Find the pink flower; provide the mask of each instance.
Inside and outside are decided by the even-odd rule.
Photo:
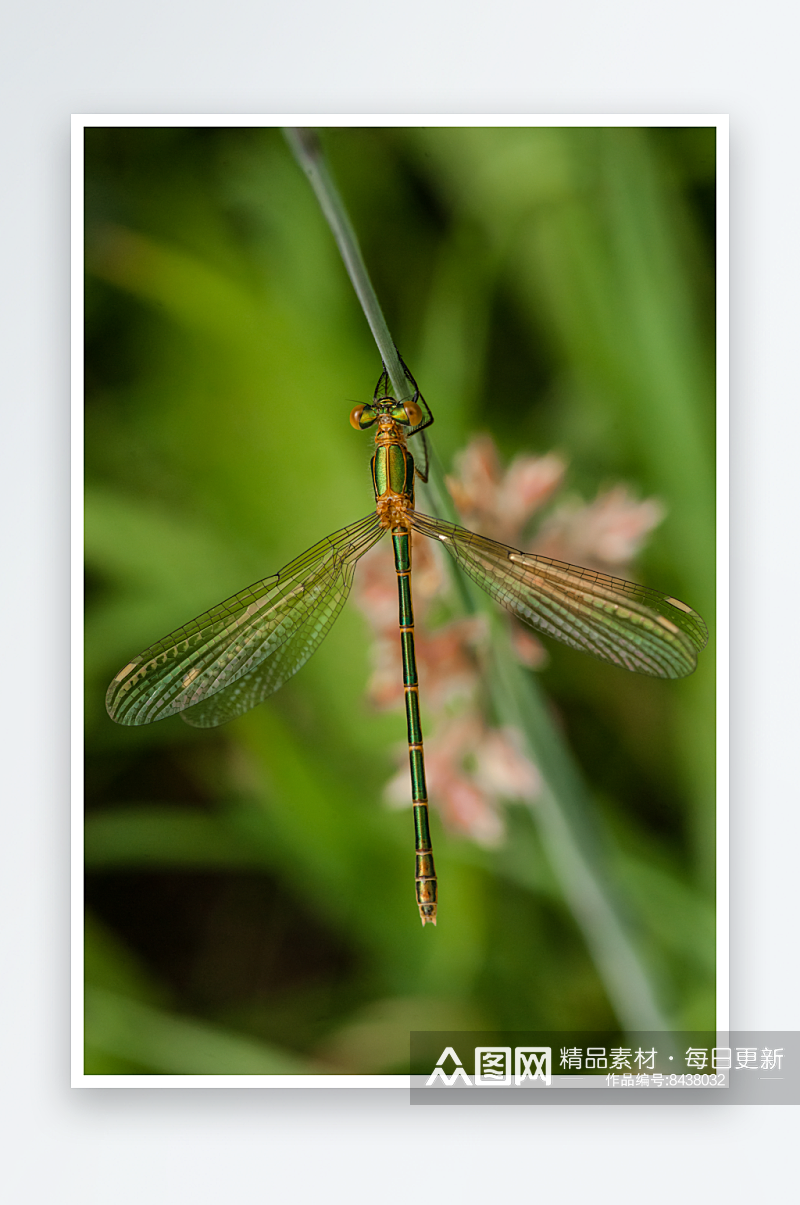
[[[446,598],[449,581],[440,546],[414,536],[412,550],[415,638],[429,796],[449,828],[487,847],[502,842],[504,829],[501,807],[504,801],[535,802],[541,783],[539,771],[523,751],[523,739],[513,729],[489,727],[480,704],[483,689],[482,666],[487,629],[481,617],[457,618],[431,626],[432,603]],[[566,467],[559,455],[518,456],[504,473],[491,438],[479,435],[456,458],[457,473],[446,481],[466,526],[501,542],[573,563],[617,572],[626,566],[665,512],[656,500],[636,501],[622,485],[608,490],[588,504],[573,500],[560,503],[541,527],[533,549],[523,533],[529,521],[552,497],[563,481]],[[373,671],[369,688],[371,700],[381,708],[403,707],[403,694],[396,577],[390,551],[384,543],[365,556],[357,575],[356,600],[373,628]],[[531,631],[515,621],[512,625],[512,643],[521,662],[531,668],[539,668],[548,655]],[[400,767],[385,789],[387,802],[406,807],[410,802],[408,762],[405,749],[398,758]]]
[[[532,550],[551,557],[588,567],[618,572],[627,566],[644,545],[647,536],[664,518],[666,511],[662,504],[653,498],[638,502],[621,484],[600,494],[593,503],[585,504],[575,499],[563,502],[542,526]]]
[[[499,730],[488,727],[476,709],[472,708],[441,723],[426,745],[426,776],[429,795],[436,803],[445,823],[452,831],[459,832],[487,848],[500,844],[505,833],[500,805],[503,801],[516,800],[532,802],[540,789],[540,777],[537,769],[521,750],[521,739],[510,729]],[[408,769],[403,765],[387,785],[385,796],[390,804],[403,807],[408,805]],[[398,760],[405,761],[405,755],[398,753]]]
[[[446,483],[457,508],[465,523],[474,530],[505,543],[518,539],[527,522],[561,484],[566,466],[560,457],[553,453],[540,457],[521,455],[515,458],[508,470],[502,471],[496,449],[491,437],[483,435],[474,438],[465,450],[454,457],[458,475],[446,477]]]
[[[441,548],[419,536],[412,544],[412,593],[415,616],[415,648],[418,671],[426,710],[436,710],[459,697],[469,698],[477,687],[479,673],[474,652],[485,637],[485,622],[482,617],[459,618],[434,629],[425,624],[431,600],[442,593],[449,582],[444,570]],[[375,638],[372,649],[373,670],[368,690],[373,703],[383,709],[403,705],[402,661],[398,629],[397,579],[390,550],[385,544],[375,548],[362,559],[355,594],[356,601],[372,626]]]

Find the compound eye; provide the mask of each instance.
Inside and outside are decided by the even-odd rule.
[[[392,412],[392,417],[395,422],[410,426],[417,426],[423,419],[423,412],[416,402],[412,401],[407,401],[403,403],[395,403]]]
[[[416,401],[410,400],[404,403],[404,409],[407,416],[408,423],[412,426],[416,426],[423,421],[423,411]]]
[[[363,430],[372,425],[376,420],[376,415],[373,407],[368,405],[359,405],[354,408],[350,415],[350,424],[357,430]]]

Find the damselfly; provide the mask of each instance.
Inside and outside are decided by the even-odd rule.
[[[519,551],[450,523],[418,512],[414,504],[414,474],[427,481],[427,451],[423,432],[434,418],[407,370],[414,392],[409,401],[395,400],[385,369],[379,379],[372,403],[355,407],[349,420],[358,431],[376,427],[372,472],[376,511],[322,540],[274,575],[252,585],[150,646],[117,674],[107,691],[106,704],[110,718],[123,725],[140,725],[181,713],[186,723],[211,728],[245,712],[275,692],[302,667],[328,633],[350,591],[356,563],[387,532],[391,533],[399,597],[399,620],[416,850],[416,897],[422,924],[436,923],[437,887],[429,825],[411,593],[412,532],[440,541],[468,576],[525,624],[568,645],[634,672],[662,678],[680,678],[691,673],[708,634],[702,617],[680,600],[607,574]],[[419,435],[420,463],[415,465],[406,440]]]

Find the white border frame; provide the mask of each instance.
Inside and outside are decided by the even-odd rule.
[[[232,126],[409,127],[635,126],[674,127],[715,126],[717,133],[717,485],[716,548],[717,553],[716,672],[717,723],[716,858],[717,886],[716,945],[717,1032],[730,1030],[729,862],[729,119],[722,114],[434,114],[346,114],[73,114],[72,119],[71,185],[72,315],[71,346],[72,433],[72,550],[71,554],[72,746],[71,788],[72,792],[72,915],[71,1058],[73,1087],[160,1088],[410,1088],[409,1075],[195,1075],[88,1075],[84,1074],[83,839],[83,491],[84,173],[83,132],[86,127],[225,127]]]

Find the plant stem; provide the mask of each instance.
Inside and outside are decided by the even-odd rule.
[[[312,129],[285,127],[284,135],[299,165],[308,178],[341,253],[345,266],[359,300],[398,400],[408,395],[408,382],[361,254],[357,238],[342,200],[328,168],[317,134]]]
[[[510,649],[507,631],[495,619],[492,635],[493,662],[492,697],[500,722],[512,725],[524,735],[530,756],[540,771],[543,786],[531,810],[552,868],[602,978],[613,1010],[627,1030],[667,1030],[671,1028],[660,1008],[650,975],[631,937],[604,870],[608,838],[565,741],[548,714],[546,701],[534,676],[523,671]]]

